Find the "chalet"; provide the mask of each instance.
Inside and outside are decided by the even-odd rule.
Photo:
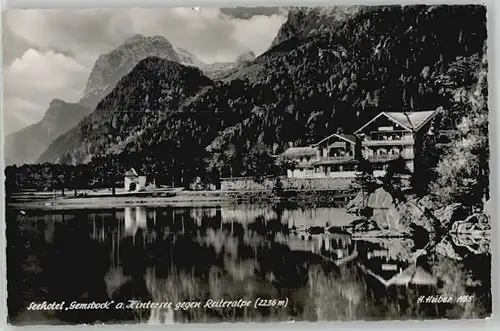
[[[317,152],[316,148],[312,147],[290,147],[281,154],[280,157],[290,160],[295,162],[294,166],[288,169],[287,170],[287,176],[290,178],[305,178],[314,176],[314,168],[313,164],[317,161]]]
[[[342,134],[332,134],[312,146],[316,148],[316,161],[313,165],[316,174],[318,174],[322,177],[342,177],[355,176],[356,158],[356,152],[357,148],[356,141],[356,137],[352,135]]]
[[[373,166],[375,177],[385,176],[388,165],[399,158],[406,167],[405,171],[409,174],[415,173],[415,169],[419,167],[423,140],[426,134],[432,134],[434,116],[442,109],[441,107],[436,110],[408,112],[383,112],[378,115],[352,134],[335,133],[310,146],[304,147],[291,147],[279,156],[294,161],[294,165],[287,170],[287,177],[292,178],[318,178],[355,177],[359,159],[367,159]]]
[[[345,177],[350,174],[354,177],[356,150],[356,137],[352,135],[342,134],[333,134],[308,147],[291,147],[281,154],[280,157],[295,161],[294,167],[287,170],[287,174],[289,178],[316,178],[339,177]]]
[[[126,192],[135,192],[142,191],[145,189],[146,183],[146,176],[142,174],[139,174],[134,168],[130,168],[124,175],[124,187]]]
[[[431,110],[429,111],[401,112],[382,112],[355,132],[353,133],[361,140],[361,153],[363,158],[368,160],[373,166],[375,176],[383,176],[390,162],[402,157],[407,168],[410,172],[414,173],[419,164],[423,138],[427,134],[432,134],[432,120],[435,116],[438,110]]]

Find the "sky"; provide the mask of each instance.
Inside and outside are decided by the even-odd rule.
[[[258,56],[268,48],[279,29],[286,19],[286,11],[276,8],[258,9],[227,9],[187,7],[185,8],[153,9],[128,8],[124,9],[70,9],[50,10],[46,9],[10,10],[5,12],[2,19],[3,37],[3,121],[4,133],[8,134],[39,121],[43,116],[51,100],[57,98],[70,102],[77,102],[82,95],[89,74],[98,56],[109,52],[120,45],[123,41],[134,34],[139,33],[149,36],[158,35],[164,36],[176,47],[185,48],[203,61],[208,63],[234,60],[237,56],[246,51],[251,50]]]

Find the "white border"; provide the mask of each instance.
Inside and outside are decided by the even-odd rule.
[[[494,0],[473,1],[431,1],[427,0],[415,1],[347,0],[313,1],[281,0],[254,0],[250,1],[234,0],[228,1],[204,0],[163,0],[54,0],[0,0],[0,9],[3,11],[10,8],[84,8],[153,7],[199,6],[204,7],[259,6],[340,5],[351,5],[358,4],[373,5],[406,4],[485,4],[488,8],[487,18],[488,22],[489,100],[490,124],[490,159],[491,179],[490,183],[492,202],[498,201],[498,156],[500,120],[497,111],[499,107],[498,91],[500,92],[498,81],[500,71],[496,59],[498,59],[500,34],[499,28],[500,14],[497,4]],[[500,330],[499,303],[499,283],[498,279],[499,246],[497,240],[492,240],[492,273],[493,317],[487,320],[460,320],[452,321],[442,320],[434,321],[354,322],[281,323],[271,324],[244,323],[232,324],[177,324],[170,326],[150,326],[144,325],[128,326],[124,328],[131,330],[143,330],[143,328],[197,330],[203,329],[220,330],[258,330],[263,328],[274,330],[300,330],[304,329],[319,330],[407,330],[438,329],[451,330]],[[5,241],[4,176],[3,158],[0,158],[0,166],[1,170],[0,181],[2,188],[0,192],[0,220],[0,241],[3,251],[0,257],[0,262],[2,273],[0,280],[0,314],[3,318],[0,322],[0,330],[23,329],[50,330],[55,327],[59,330],[69,329],[76,330],[87,328],[86,326],[38,326],[14,327],[6,324],[7,318],[6,295]],[[492,213],[493,239],[499,239],[500,235],[498,223],[500,204],[494,203],[495,208]],[[113,326],[98,326],[106,329],[115,330],[124,329],[123,324]],[[0,125],[0,142],[3,150],[3,139],[2,128]]]

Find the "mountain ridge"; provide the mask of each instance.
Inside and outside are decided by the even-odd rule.
[[[113,91],[100,101],[94,112],[86,117],[75,127],[55,140],[37,160],[41,163],[47,162],[60,163],[82,163],[89,162],[93,156],[112,152],[117,149],[124,148],[129,140],[141,133],[139,122],[146,126],[158,122],[170,112],[176,112],[180,101],[192,95],[204,86],[210,86],[215,83],[203,74],[199,68],[185,66],[177,62],[155,57],[149,57],[140,61],[131,72],[122,78]],[[91,144],[86,142],[91,140]]]
[[[15,164],[34,163],[49,146],[52,141],[75,126],[86,116],[91,113],[104,96],[111,91],[119,80],[125,75],[141,60],[151,55],[156,55],[180,62],[180,57],[173,51],[173,47],[164,37],[158,36],[147,37],[141,34],[135,34],[125,40],[115,49],[98,57],[89,75],[82,98],[76,103],[69,103],[57,98],[52,100],[42,119],[38,122],[5,136],[5,165]],[[72,109],[79,109],[79,111],[72,111],[70,116],[64,116],[69,112],[59,109],[66,106]],[[56,135],[47,130],[53,126],[57,126]],[[72,106],[78,104],[80,107]],[[54,125],[54,121],[59,122]]]

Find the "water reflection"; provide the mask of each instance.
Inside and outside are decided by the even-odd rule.
[[[447,318],[480,318],[491,313],[489,267],[491,258],[486,250],[462,256],[459,262],[445,254],[421,253],[410,239],[372,240],[353,240],[348,233],[309,233],[301,228],[349,223],[350,219],[342,210],[332,208],[295,210],[257,206],[190,208],[189,209],[129,207],[118,210],[55,212],[51,213],[36,211],[23,215],[15,215],[13,211],[8,212],[8,301],[10,322],[20,324],[60,323],[133,322],[160,324],[187,322],[321,320]],[[34,312],[25,309],[33,301],[75,301],[84,302],[114,300],[119,303],[133,300],[158,302],[203,301],[210,299],[240,300],[261,298],[287,299],[287,307],[205,308],[178,310],[165,308],[61,311]],[[420,295],[456,295],[473,294],[477,299],[467,304],[430,304],[417,302]],[[479,261],[484,268],[474,268]],[[438,251],[448,242],[443,241]]]

